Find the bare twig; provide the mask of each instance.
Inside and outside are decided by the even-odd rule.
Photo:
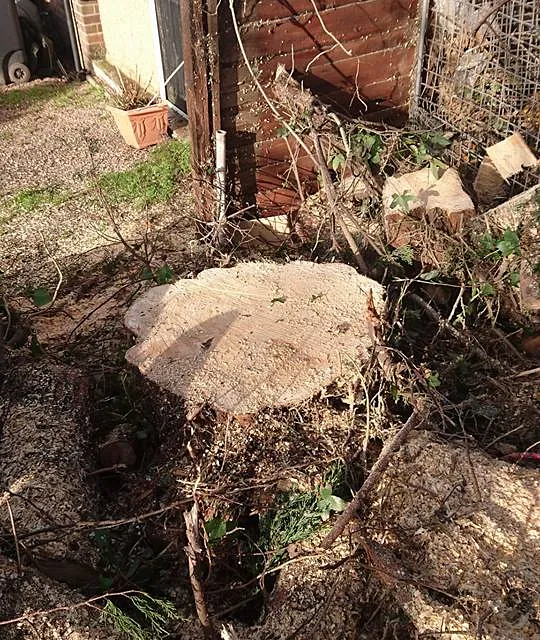
[[[16,551],[17,561],[17,568],[19,577],[22,576],[22,566],[20,553],[19,542],[12,510],[8,499],[6,499],[6,506],[8,510],[14,541]]]
[[[323,549],[329,549],[343,532],[348,522],[352,519],[359,508],[366,499],[377,483],[388,466],[394,454],[405,441],[411,431],[417,427],[423,420],[420,410],[415,408],[407,421],[401,428],[385,445],[377,461],[371,470],[367,478],[359,490],[352,499],[347,508],[338,518],[333,528],[323,541],[321,545]]]
[[[330,36],[337,46],[339,46],[348,56],[352,56],[352,50],[346,49],[341,42],[337,39],[335,35],[329,31],[325,24],[323,19],[316,5],[315,0],[311,0],[312,5],[323,30],[328,36]]]
[[[297,160],[298,156],[298,148],[295,155],[293,155],[293,152],[289,142],[288,137],[284,138],[289,153],[291,158],[291,165],[292,169],[297,185],[299,195],[302,203],[305,199],[303,189],[298,170]]]
[[[203,585],[201,578],[201,556],[203,549],[199,527],[199,515],[197,502],[195,501],[190,511],[184,511],[184,517],[186,528],[187,544],[185,548],[185,552],[188,559],[189,573],[197,614],[206,638],[216,638],[216,633],[209,615],[206,603]]]
[[[361,254],[357,244],[354,238],[350,232],[338,208],[335,189],[328,170],[323,154],[319,137],[316,131],[312,131],[312,138],[314,143],[317,160],[317,166],[320,172],[324,189],[331,214],[339,226],[353,254],[358,267],[361,272],[365,274],[369,271],[368,267]]]
[[[2,298],[2,304],[7,317],[7,323],[3,338],[5,342],[6,341],[8,337],[11,326],[12,319],[10,310],[6,299],[3,295]]]
[[[540,367],[536,367],[531,369],[514,374],[509,377],[514,378],[518,378],[525,377],[530,375],[534,375],[540,373]]]

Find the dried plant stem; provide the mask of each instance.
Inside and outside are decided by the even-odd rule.
[[[316,5],[315,0],[310,0],[319,21],[324,31],[348,56],[352,56],[352,50],[346,49],[340,41],[336,37],[333,33],[329,31],[325,24],[323,19]]]
[[[216,637],[216,633],[209,615],[206,603],[203,585],[201,579],[201,555],[203,548],[199,527],[199,518],[197,502],[195,501],[190,511],[184,511],[184,519],[186,527],[187,544],[185,548],[185,552],[188,559],[189,573],[197,614],[203,630],[205,637],[211,639]]]
[[[305,198],[302,185],[299,174],[297,165],[298,151],[294,155],[287,136],[284,139],[289,153],[291,158],[291,167],[297,183],[297,186],[301,202],[305,202]]]
[[[6,506],[8,511],[15,545],[17,560],[17,568],[19,577],[22,576],[22,566],[21,559],[19,542],[18,538],[13,514],[10,503],[9,504],[9,497],[6,501]]]
[[[397,433],[386,443],[377,461],[371,470],[367,478],[359,490],[355,495],[345,511],[340,515],[330,533],[326,536],[321,545],[323,549],[329,549],[343,532],[348,522],[352,519],[359,508],[366,499],[377,483],[388,466],[394,454],[401,446],[405,441],[411,431],[417,427],[422,421],[422,416],[419,409],[414,409],[410,417]]]
[[[368,267],[362,256],[355,240],[344,221],[337,204],[337,200],[334,185],[331,179],[324,157],[319,137],[316,131],[312,131],[312,135],[317,161],[317,166],[320,172],[324,189],[331,215],[338,224],[353,254],[358,267],[361,272],[365,274],[368,272]]]

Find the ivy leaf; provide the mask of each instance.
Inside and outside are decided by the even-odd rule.
[[[508,274],[508,280],[511,286],[516,287],[520,286],[520,273],[517,271],[513,271]]]
[[[217,517],[204,523],[204,527],[209,539],[210,544],[215,544],[222,538],[226,535],[227,531],[227,521],[221,518]]]
[[[166,264],[155,271],[155,279],[158,284],[166,284],[172,281],[174,277],[174,273],[170,267]]]
[[[441,381],[439,377],[438,373],[431,373],[427,378],[427,383],[429,388],[436,388],[440,386],[441,385]]]
[[[433,132],[428,135],[430,143],[437,146],[442,147],[446,147],[451,144],[451,140],[445,136],[437,132]]]
[[[422,273],[417,277],[421,280],[427,281],[431,281],[434,280],[440,276],[440,271],[437,269],[434,270]]]
[[[36,306],[40,307],[44,306],[48,304],[52,301],[52,297],[50,293],[47,289],[43,288],[38,288],[33,290],[31,294],[31,298],[33,302]]]
[[[407,190],[400,194],[396,193],[392,194],[392,201],[390,204],[390,209],[398,208],[407,213],[410,211],[409,203],[415,200],[417,196],[410,194],[408,190]]]
[[[481,287],[480,291],[482,295],[490,297],[495,295],[496,291],[492,284],[488,283],[484,283]]]
[[[347,502],[335,495],[331,495],[328,502],[330,510],[334,511],[339,513],[345,510],[347,506]]]
[[[496,247],[505,258],[513,254],[519,255],[519,248],[520,244],[519,237],[516,232],[508,228],[504,233],[501,240],[497,241]]]

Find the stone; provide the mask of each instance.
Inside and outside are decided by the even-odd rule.
[[[370,295],[376,314],[384,313],[383,286],[343,264],[319,264],[298,261],[285,264],[256,262],[240,264],[234,268],[205,270],[196,278],[153,288],[138,299],[127,312],[124,323],[137,337],[138,343],[127,351],[126,358],[147,378],[186,404],[188,410],[205,403],[217,410],[233,415],[254,414],[267,407],[295,406],[312,397],[336,380],[353,377],[362,363],[369,357],[371,324],[368,309]]]

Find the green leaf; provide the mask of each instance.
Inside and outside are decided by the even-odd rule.
[[[496,242],[494,238],[489,234],[485,234],[480,237],[479,242],[481,248],[484,255],[488,254],[496,250]]]
[[[417,277],[421,280],[428,281],[432,281],[436,279],[440,276],[440,271],[437,269],[434,270],[422,273]]]
[[[155,271],[155,279],[158,284],[166,284],[170,282],[174,279],[174,273],[170,267],[166,264]]]
[[[153,279],[153,275],[152,271],[149,267],[145,266],[142,271],[141,275],[142,279],[149,280]]]
[[[432,132],[427,134],[428,140],[430,144],[435,145],[441,147],[446,147],[451,144],[451,140],[443,135],[437,132]]]
[[[520,285],[520,273],[517,271],[513,271],[508,274],[508,281],[512,287],[517,287]]]
[[[345,510],[347,506],[347,502],[335,495],[331,495],[329,499],[329,507],[331,510],[339,513]]]
[[[341,153],[337,153],[332,157],[331,162],[331,166],[334,171],[337,171],[344,165],[345,161],[345,156]]]
[[[440,386],[441,382],[438,373],[432,373],[428,376],[427,380],[428,386],[430,388],[436,388]]]
[[[44,306],[48,304],[52,301],[52,297],[50,293],[47,289],[43,288],[38,288],[33,290],[31,294],[31,298],[33,302],[36,306],[40,307]]]
[[[417,196],[410,194],[408,190],[407,190],[400,194],[394,193],[392,196],[392,201],[390,205],[391,209],[398,208],[407,213],[410,211],[409,203],[415,200]]]
[[[414,260],[414,251],[412,247],[408,244],[394,250],[391,255],[395,259],[404,263],[408,265],[412,265]]]
[[[495,295],[496,291],[492,284],[488,283],[483,283],[480,289],[480,293],[485,296],[489,296],[490,297]]]
[[[328,486],[325,486],[320,489],[319,493],[321,501],[325,501],[329,499],[332,495],[332,487]]]
[[[227,531],[227,521],[220,518],[216,517],[204,523],[204,527],[206,532],[208,536],[209,542],[212,544],[217,542],[226,535]]]
[[[497,241],[496,247],[505,258],[513,254],[519,255],[519,248],[520,244],[519,237],[516,232],[508,228],[504,233],[501,240]]]

